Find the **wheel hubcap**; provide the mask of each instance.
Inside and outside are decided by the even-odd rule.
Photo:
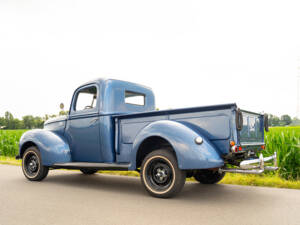
[[[35,176],[39,169],[39,161],[37,157],[34,153],[30,153],[26,156],[25,160],[25,164],[24,162],[26,173],[30,176]]]
[[[166,180],[168,176],[167,174],[167,170],[163,168],[158,168],[155,173],[156,173],[155,176],[156,180],[160,183],[165,181]]]
[[[35,156],[32,156],[29,162],[28,168],[30,171],[31,172],[35,172],[37,169],[37,160]]]
[[[171,184],[173,179],[173,175],[172,170],[170,166],[165,160],[159,158],[157,159],[153,159],[149,164],[146,170],[147,178],[148,182],[152,187],[154,189],[158,191],[162,191],[168,188]]]

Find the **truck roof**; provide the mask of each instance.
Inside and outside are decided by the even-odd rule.
[[[152,91],[152,88],[151,88],[147,86],[132,82],[115,79],[109,78],[96,78],[98,79],[94,79],[84,83],[80,85],[80,87],[83,86],[93,83],[100,83],[105,82],[105,83],[109,81],[113,81],[123,83],[128,85],[139,86]]]

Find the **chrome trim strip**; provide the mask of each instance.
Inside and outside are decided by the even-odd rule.
[[[244,147],[251,146],[258,146],[265,145],[265,143],[263,142],[253,142],[255,143],[251,142],[241,142],[241,146],[243,147],[244,145]]]

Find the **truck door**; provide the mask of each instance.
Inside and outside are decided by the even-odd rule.
[[[99,89],[95,83],[90,85],[84,86],[76,90],[74,94],[70,110],[69,118],[67,122],[66,130],[65,135],[69,142],[73,161],[82,162],[102,162],[101,152],[100,145],[100,132],[99,107],[98,99],[99,97]]]

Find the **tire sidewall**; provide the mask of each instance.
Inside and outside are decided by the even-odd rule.
[[[160,149],[161,150],[156,150],[147,155],[145,159],[143,161],[141,168],[141,178],[142,182],[146,189],[152,196],[166,198],[173,196],[181,190],[185,182],[185,172],[180,170],[178,167],[176,158],[172,152],[170,150]],[[172,171],[172,182],[168,188],[166,190],[160,191],[155,190],[151,185],[150,181],[147,177],[147,168],[151,163],[151,162],[156,159],[161,159],[165,161],[171,169]]]
[[[174,167],[170,161],[165,156],[157,155],[155,156],[153,156],[146,160],[145,164],[143,168],[146,168],[142,170],[142,175],[143,181],[145,185],[147,188],[148,189],[155,194],[160,195],[162,195],[166,193],[172,189],[175,183],[176,178],[176,173]],[[162,159],[166,161],[172,170],[172,173],[173,177],[171,185],[165,190],[160,192],[161,191],[157,191],[153,189],[152,190],[151,184],[147,183],[149,182],[147,178],[146,171],[147,173],[147,167],[151,162],[151,161],[155,159]]]
[[[47,177],[48,172],[48,168],[42,165],[42,163],[41,156],[39,151],[36,147],[32,146],[25,150],[25,151],[22,158],[22,170],[26,178],[33,181],[37,181],[43,179],[46,175]],[[34,176],[33,174],[33,176],[27,173],[25,164],[26,158],[29,154],[33,154],[37,157],[38,161],[38,170]]]

